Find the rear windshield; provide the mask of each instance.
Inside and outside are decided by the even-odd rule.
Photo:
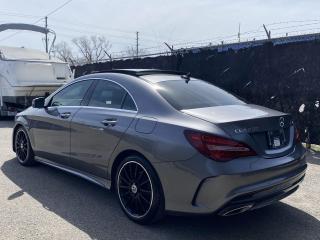
[[[179,110],[209,107],[216,106],[228,105],[245,104],[245,103],[233,95],[215,86],[204,81],[198,80],[191,80],[187,83],[183,80],[173,80],[169,81],[162,81],[155,84],[155,87],[162,97],[166,99],[173,107]]]

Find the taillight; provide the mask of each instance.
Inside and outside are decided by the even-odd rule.
[[[190,131],[185,131],[185,136],[192,146],[196,148],[199,152],[208,157],[214,160],[219,161],[226,161],[241,157],[253,156],[257,153],[248,146],[246,144],[229,139],[205,133]]]

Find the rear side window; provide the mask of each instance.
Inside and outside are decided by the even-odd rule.
[[[136,110],[135,104],[130,96],[127,92],[125,92],[127,91],[117,84],[113,83],[113,82],[101,80],[96,87],[93,93],[88,105],[97,107],[114,108],[119,109]]]
[[[82,101],[84,98],[87,91],[91,85],[92,81],[86,80],[88,81],[83,81],[72,84],[63,89],[55,95],[53,97],[51,100],[51,106],[80,106]]]
[[[182,80],[173,80],[171,81],[163,81],[156,83],[156,87],[155,87],[162,97],[166,99],[173,107],[179,110],[187,109],[200,108],[215,106],[231,105],[242,104],[246,104],[236,97],[229,93],[215,86],[204,81],[198,80],[191,80],[187,83],[186,81]]]
[[[135,112],[136,108],[135,104],[134,102],[130,95],[127,93],[125,97],[125,100],[124,100],[122,108],[128,110],[134,110]]]

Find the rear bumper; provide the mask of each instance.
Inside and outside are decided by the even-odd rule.
[[[271,204],[284,198],[290,195],[295,192],[298,188],[300,183],[302,182],[304,178],[307,165],[306,165],[289,174],[292,176],[287,175],[288,179],[284,181],[281,181],[277,184],[268,186],[268,187],[254,191],[250,191],[245,193],[241,193],[236,197],[235,197],[217,211],[219,215],[226,216],[234,215],[245,211],[258,209]]]
[[[258,208],[270,204],[287,196],[292,190],[297,188],[303,179],[306,171],[307,165],[306,163],[297,167],[297,163],[292,163],[289,165],[281,166],[244,175],[236,175],[220,176],[206,179],[199,187],[198,191],[195,195],[192,204],[197,207],[208,210],[208,212],[223,211],[243,205],[252,205],[250,209]]]
[[[183,163],[160,164],[155,166],[162,183],[166,201],[166,210],[175,214],[185,213],[192,214],[208,214],[217,213],[221,215],[232,215],[230,214],[225,214],[234,209],[244,206],[246,211],[250,209],[256,209],[273,203],[293,193],[298,188],[304,177],[307,168],[307,164],[305,158],[305,150],[301,147],[297,147],[294,152],[287,156],[277,159],[260,159],[255,162],[251,159],[251,166],[256,166],[258,161],[269,162],[272,166],[249,171],[239,171],[238,167],[225,169],[226,167],[219,168],[212,160],[204,161],[202,166],[202,159],[193,160]]]

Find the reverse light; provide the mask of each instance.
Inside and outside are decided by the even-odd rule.
[[[253,156],[257,155],[255,151],[253,151],[250,147],[243,143],[233,140],[205,133],[186,130],[185,135],[190,144],[198,150],[202,154],[214,160],[219,161],[228,161],[236,158],[243,157]]]

